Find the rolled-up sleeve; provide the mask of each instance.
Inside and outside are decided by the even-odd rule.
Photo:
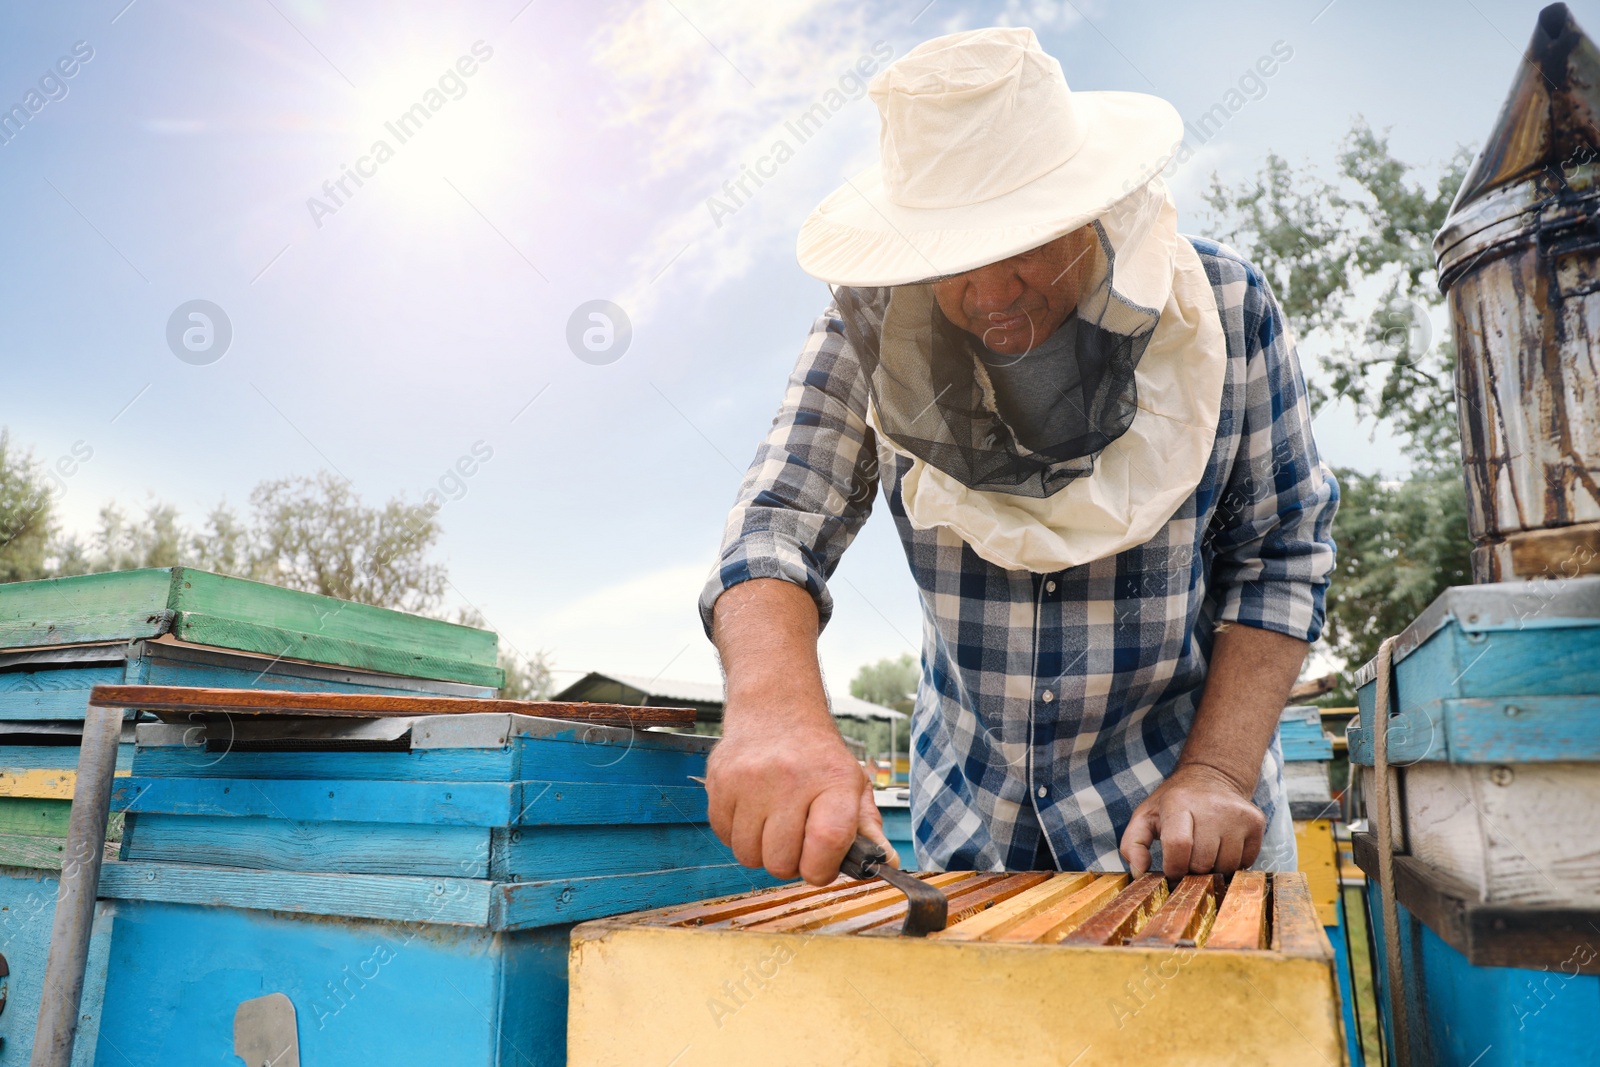
[[[833,604],[826,582],[870,512],[878,478],[875,438],[866,420],[868,392],[860,364],[845,337],[836,310],[830,307],[815,323],[790,379],[782,406],[743,479],[737,501],[726,521],[720,555],[699,600],[700,614],[709,636],[715,602],[726,589],[753,578],[778,578],[804,587],[816,601],[823,625],[830,619]]]
[[[1336,479],[1319,457],[1313,436],[1306,389],[1297,356],[1277,302],[1263,276],[1250,267],[1243,309],[1247,347],[1245,423],[1233,469],[1211,525],[1212,583],[1219,604],[1217,618],[1315,641],[1324,626],[1326,588],[1335,563],[1335,545],[1331,530],[1339,495]]]

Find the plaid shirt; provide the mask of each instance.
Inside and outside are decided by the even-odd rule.
[[[724,589],[753,578],[780,578],[807,588],[826,623],[833,606],[826,582],[871,509],[875,482],[881,482],[920,592],[924,619],[921,677],[912,724],[911,805],[918,860],[927,869],[1031,869],[1043,835],[1060,870],[1123,869],[1118,842],[1135,808],[1175,767],[1204,685],[1214,629],[1227,620],[1314,641],[1323,627],[1325,586],[1335,558],[1330,528],[1338,497],[1337,484],[1316,453],[1303,378],[1278,305],[1264,277],[1231,248],[1195,239],[1225,327],[1228,365],[1213,453],[1194,492],[1150,542],[1111,557],[1048,575],[1006,570],[984,561],[948,529],[915,530],[906,518],[899,487],[910,461],[879,469],[875,436],[866,421],[868,385],[832,308],[813,327],[771,431],[758,450],[727,523],[722,553],[699,603],[709,633],[713,604]],[[1285,802],[1280,742],[1273,737],[1254,797],[1270,822]]]

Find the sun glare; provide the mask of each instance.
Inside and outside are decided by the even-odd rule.
[[[330,215],[353,199],[371,195],[412,205],[454,195],[443,179],[463,190],[480,189],[502,180],[509,156],[508,125],[495,80],[496,52],[491,44],[479,40],[457,56],[394,64],[375,76],[363,78],[358,101],[349,116],[350,158],[341,160],[338,173],[329,175],[320,193]]]

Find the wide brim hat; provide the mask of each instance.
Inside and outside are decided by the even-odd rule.
[[[797,244],[798,263],[810,274],[832,284],[859,287],[893,286],[964,272],[1037,247],[1092,222],[1159,174],[1182,144],[1183,121],[1167,100],[1141,93],[1071,91],[1058,62],[1042,50],[1031,28],[986,28],[925,41],[873,79],[867,90],[880,111],[880,161],[836,189],[804,220]]]

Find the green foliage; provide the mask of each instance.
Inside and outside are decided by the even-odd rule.
[[[1316,407],[1346,396],[1358,415],[1389,425],[1416,472],[1402,483],[1351,470],[1339,470],[1342,498],[1334,529],[1340,560],[1329,591],[1327,640],[1349,666],[1357,666],[1373,656],[1382,638],[1400,631],[1448,585],[1470,582],[1469,540],[1459,455],[1454,386],[1455,351],[1447,336],[1435,337],[1430,314],[1442,305],[1431,246],[1470,162],[1470,152],[1460,149],[1432,183],[1413,179],[1413,168],[1391,156],[1386,139],[1358,119],[1340,147],[1337,178],[1328,181],[1309,166],[1297,169],[1272,154],[1256,180],[1229,189],[1214,179],[1207,201],[1220,222],[1219,232],[1265,272],[1295,333],[1320,353],[1327,383],[1310,390]],[[1323,703],[1353,703],[1353,695],[1343,686]]]
[[[1386,482],[1379,476],[1343,469],[1337,471],[1343,494],[1335,526],[1340,545],[1340,566],[1328,595],[1328,638],[1352,666],[1371,660],[1383,638],[1401,632],[1445,587],[1472,582],[1463,479],[1455,472],[1422,473],[1404,482]],[[1353,703],[1352,691],[1336,691],[1338,702]]]
[[[12,443],[9,430],[0,428],[0,582],[28,580],[46,576],[45,562],[54,525],[52,488],[31,453],[17,448]]]
[[[366,507],[347,482],[325,471],[317,475],[264,482],[251,492],[254,527],[237,545],[213,544],[212,557],[219,560],[225,551],[238,551],[247,541],[250,576],[284,586],[423,614],[438,608],[447,584],[445,568],[425,558],[441,532],[434,507],[422,504],[411,505],[396,497],[380,507]],[[220,520],[224,530],[233,521],[231,515]],[[219,517],[213,512],[212,530],[219,526]]]
[[[499,664],[505,672],[505,680],[500,694],[506,699],[535,700],[547,699],[554,690],[550,655],[544,650],[537,650],[530,655],[525,656],[502,647],[499,656]]]
[[[1207,201],[1218,222],[1218,233],[1252,259],[1268,277],[1295,332],[1326,351],[1327,386],[1313,386],[1313,402],[1319,405],[1348,396],[1358,414],[1391,423],[1418,469],[1454,469],[1457,463],[1453,344],[1435,333],[1428,313],[1441,305],[1431,245],[1470,162],[1470,153],[1460,149],[1431,185],[1410,179],[1413,168],[1390,155],[1387,140],[1358,119],[1340,148],[1337,179],[1328,181],[1311,166],[1296,169],[1272,154],[1257,179],[1229,189],[1214,178]]]
[[[850,685],[851,694],[858,698],[910,714],[919,677],[919,666],[909,654],[903,654],[897,659],[886,659],[861,667]]]

